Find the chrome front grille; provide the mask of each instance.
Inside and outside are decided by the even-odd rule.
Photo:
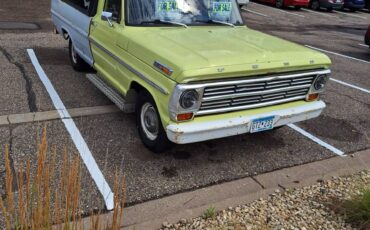
[[[271,76],[227,82],[205,84],[200,110],[197,113],[197,115],[202,115],[227,112],[261,107],[279,104],[299,100],[305,99],[316,77],[320,74],[327,74],[331,72],[328,70],[322,70],[320,71],[301,73],[295,73],[283,75]]]

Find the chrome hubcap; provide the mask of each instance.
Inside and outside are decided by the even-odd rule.
[[[146,103],[142,106],[140,115],[141,121],[141,125],[143,129],[144,132],[149,139],[153,141],[157,138],[159,129],[159,121],[155,108],[150,103]]]

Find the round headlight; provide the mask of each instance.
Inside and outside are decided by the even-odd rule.
[[[321,75],[317,77],[314,83],[314,89],[318,91],[323,89],[325,87],[327,80],[327,76],[325,75]]]
[[[180,104],[183,109],[192,109],[196,108],[196,107],[198,103],[199,97],[198,93],[194,90],[191,90],[183,92],[180,98]]]

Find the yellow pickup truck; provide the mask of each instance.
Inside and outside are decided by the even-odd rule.
[[[287,41],[250,29],[243,22],[237,0],[52,0],[52,16],[57,32],[69,40],[71,64],[76,70],[81,71],[90,66],[96,70],[96,74],[87,74],[89,79],[125,112],[136,112],[138,132],[145,146],[157,153],[167,150],[173,143],[185,144],[247,133],[254,133],[273,129],[284,125],[309,119],[319,116],[325,107],[325,103],[319,99],[329,78],[331,61],[326,55]]]

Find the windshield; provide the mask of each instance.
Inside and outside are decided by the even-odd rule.
[[[178,26],[182,24],[187,25],[206,25],[211,24],[224,25],[241,25],[243,24],[238,7],[237,6],[236,0],[126,0],[126,24],[129,25],[152,26],[156,24],[163,26],[165,25],[170,26]]]

